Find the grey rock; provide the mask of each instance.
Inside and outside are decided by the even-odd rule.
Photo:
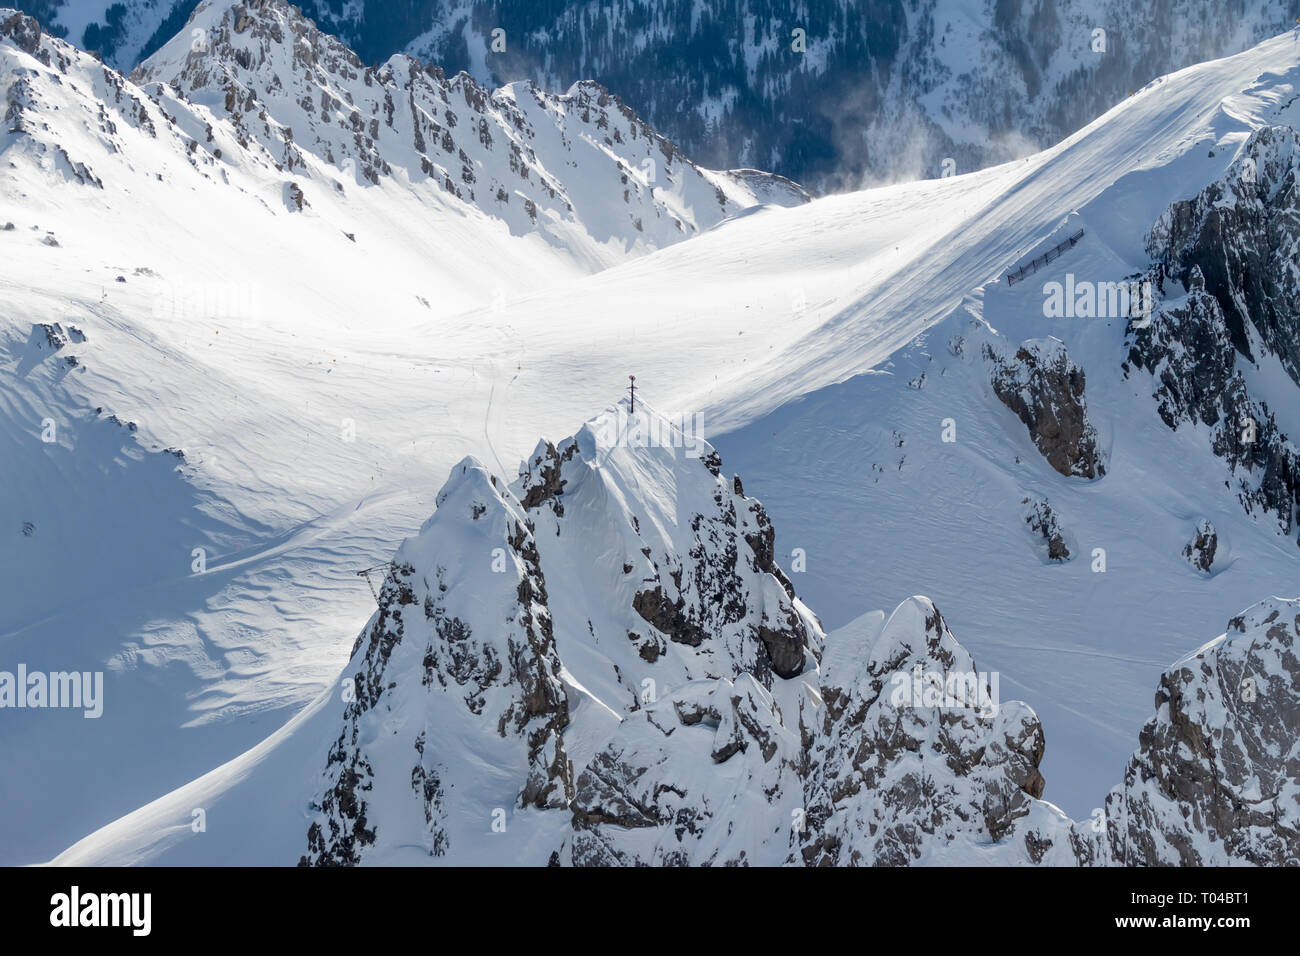
[[[1218,537],[1213,524],[1207,519],[1202,519],[1198,524],[1195,535],[1184,548],[1183,555],[1193,567],[1200,571],[1207,573],[1211,571],[1218,547]]]
[[[995,394],[1027,426],[1032,441],[1049,464],[1060,474],[1094,479],[1103,476],[1106,470],[1096,431],[1087,418],[1084,372],[1070,359],[1060,340],[1048,339],[1024,342],[1010,360],[1000,357],[991,346],[985,346],[985,357],[995,366],[990,380]]]

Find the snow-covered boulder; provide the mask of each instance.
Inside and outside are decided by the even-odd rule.
[[[572,829],[552,862],[576,865],[741,865],[782,863],[789,856],[802,813],[801,781],[798,775],[801,742],[796,729],[783,723],[783,714],[771,695],[748,673],[733,680],[695,681],[624,720],[616,734],[577,777]]]
[[[1105,846],[1098,855],[1102,860],[1126,866],[1219,866],[1249,864],[1273,867],[1300,863],[1300,602],[1276,598],[1258,603],[1230,621],[1226,632],[1165,671],[1155,697],[1156,713],[1140,733],[1141,746],[1129,762],[1122,782],[1105,800]]]
[[[1195,533],[1183,549],[1183,557],[1197,570],[1207,573],[1211,572],[1219,547],[1218,535],[1212,522],[1208,519],[1202,519],[1197,525]]]
[[[801,718],[807,743],[805,793],[807,821],[799,853],[808,865],[901,865],[979,860],[979,848],[1002,842],[1001,852],[1027,863],[1027,851],[1015,832],[1017,823],[1036,810],[1039,817],[1053,807],[1035,807],[1046,783],[1038,769],[1046,744],[1035,713],[1023,703],[1000,701],[998,673],[980,672],[968,652],[957,642],[937,608],[926,598],[913,597],[898,607],[886,622],[879,613],[831,636],[823,660],[820,709],[806,708]]]

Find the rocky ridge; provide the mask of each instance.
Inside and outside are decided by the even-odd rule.
[[[330,747],[303,864],[382,863],[418,845],[432,862],[472,860],[477,838],[499,819],[528,827],[518,862],[557,865],[895,865],[990,862],[1051,865],[1172,865],[1281,862],[1300,852],[1300,768],[1294,752],[1300,604],[1268,601],[1233,619],[1226,634],[1167,670],[1130,766],[1098,819],[1075,822],[1043,799],[1045,735],[1029,705],[1000,699],[1000,674],[981,671],[928,598],[912,597],[887,617],[876,611],[827,636],[773,559],[775,534],[760,504],[724,475],[718,454],[645,407],[633,415],[621,404],[560,443],[541,442],[509,486],[469,459],[456,467],[423,531],[397,551],[371,621],[358,639],[339,706],[341,731]]]

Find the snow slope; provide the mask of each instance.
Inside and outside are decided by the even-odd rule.
[[[837,196],[793,208],[757,206],[692,238],[595,273],[594,245],[554,243],[396,175],[359,189],[320,188],[324,160],[295,136],[310,178],[276,171],[259,140],[242,153],[233,121],[162,90],[168,114],[202,117],[239,160],[227,164],[174,129],[147,95],[47,39],[48,66],[12,38],[0,41],[8,103],[22,102],[23,132],[0,135],[0,249],[5,465],[2,663],[105,669],[109,705],[93,730],[65,713],[5,713],[0,742],[14,769],[0,784],[4,862],[47,860],[82,836],[141,806],[64,860],[236,860],[239,844],[224,838],[170,844],[158,821],[188,833],[189,802],[224,800],[229,821],[263,801],[255,768],[272,764],[293,789],[282,837],[241,820],[265,860],[298,858],[316,762],[304,735],[275,728],[314,721],[375,599],[356,571],[380,564],[434,512],[434,481],[469,453],[503,476],[544,435],[564,434],[619,392],[630,373],[666,416],[692,419],[773,513],[782,565],[804,548],[807,571],[790,570],[799,593],[831,628],[920,592],[932,596],[972,655],[1038,709],[1047,743],[1044,796],[1080,819],[1100,804],[1131,752],[1160,672],[1261,597],[1294,593],[1296,544],[1243,513],[1202,433],[1168,430],[1156,414],[1149,381],[1122,378],[1124,322],[1044,318],[1042,283],[1070,272],[1101,282],[1146,268],[1145,235],[1160,212],[1225,172],[1252,128],[1291,123],[1300,51],[1286,36],[1155,82],[1061,145],[1026,160],[965,176]],[[1101,434],[1108,474],[1096,482],[1061,477],[1044,462],[1018,419],[993,396],[982,345],[1005,350],[1052,335],[1087,374],[1088,413]],[[1081,550],[1070,563],[1048,563],[1022,525],[1022,498],[1048,498]],[[1222,572],[1198,576],[1179,553],[1205,515],[1230,545]],[[1084,241],[1030,281],[1008,288],[1000,275],[1082,226]],[[85,334],[51,355],[32,326],[59,322]],[[104,782],[93,800],[73,784],[89,774]],[[298,211],[285,181],[299,182],[309,205]],[[1092,572],[1092,547],[1107,549],[1107,572]],[[40,442],[44,418],[56,420],[59,441]],[[206,548],[206,572],[193,574],[193,548]],[[946,418],[956,422],[957,443],[940,439]],[[948,352],[955,335],[971,342],[959,357]]]

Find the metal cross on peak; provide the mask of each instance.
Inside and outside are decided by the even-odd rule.
[[[630,402],[630,414],[635,412],[635,375],[629,375],[630,385],[629,384]]]

